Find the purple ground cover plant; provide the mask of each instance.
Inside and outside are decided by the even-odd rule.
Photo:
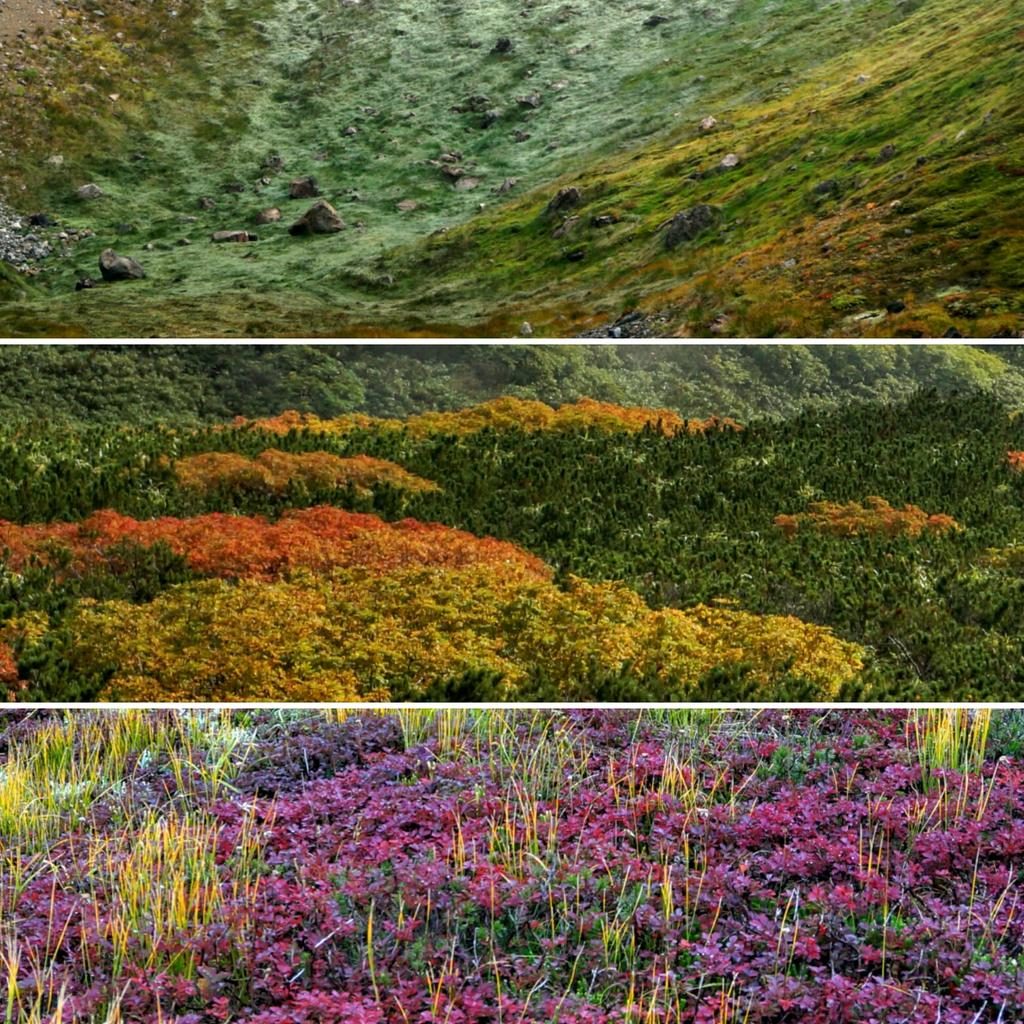
[[[1024,1018],[1024,925],[1019,904],[1024,855],[1024,763],[1016,758],[1022,726],[1013,713],[861,711],[734,712],[662,711],[420,711],[352,715],[305,712],[94,712],[58,717],[11,711],[0,722],[0,958],[7,995],[5,1024],[53,1021],[291,1024],[613,1024],[784,1024],[976,1024]]]

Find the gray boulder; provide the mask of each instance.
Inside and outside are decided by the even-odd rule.
[[[136,261],[130,257],[118,255],[113,249],[105,249],[99,257],[99,265],[102,277],[105,281],[112,282],[134,279],[141,279],[146,276],[142,266]]]
[[[320,200],[309,209],[289,230],[290,234],[296,236],[333,234],[345,229],[346,225],[333,206],[325,200]]]
[[[245,243],[258,241],[258,237],[245,230],[223,230],[212,233],[211,241],[215,243]]]
[[[704,232],[719,223],[721,219],[721,208],[707,204],[699,204],[682,211],[665,223],[665,248],[671,251],[686,242],[693,241]]]
[[[320,191],[315,178],[311,176],[293,179],[289,185],[289,195],[291,199],[313,198],[319,195]]]
[[[548,204],[546,210],[549,215],[563,212],[573,209],[581,203],[583,198],[582,192],[578,187],[572,186],[560,189]]]

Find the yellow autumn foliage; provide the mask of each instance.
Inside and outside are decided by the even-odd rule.
[[[587,429],[609,432],[638,432],[646,428],[656,429],[669,437],[679,433],[699,433],[728,429],[742,429],[736,421],[720,417],[686,420],[671,409],[621,406],[585,398],[555,408],[538,401],[505,396],[456,411],[429,412],[411,416],[405,420],[372,418],[363,414],[351,414],[325,420],[314,415],[288,411],[275,417],[253,420],[235,419],[235,427],[248,427],[282,435],[294,430],[306,430],[316,434],[343,435],[355,430],[395,431],[404,429],[415,438],[435,435],[469,435],[485,429],[536,431]]]
[[[436,483],[414,475],[395,463],[362,455],[347,458],[321,451],[294,453],[268,449],[251,459],[234,452],[205,452],[181,458],[174,463],[174,473],[183,487],[204,493],[225,489],[283,493],[291,484],[300,484],[313,489],[341,488],[350,485],[360,494],[370,495],[375,487],[383,484],[412,493],[436,492],[441,489]]]
[[[73,657],[79,670],[112,672],[105,697],[124,700],[205,701],[383,700],[399,680],[414,693],[474,671],[500,673],[510,700],[535,671],[559,683],[567,698],[582,699],[595,672],[614,673],[629,665],[636,674],[680,685],[696,685],[709,670],[720,666],[749,665],[751,679],[766,688],[787,672],[819,686],[821,699],[828,699],[863,667],[860,649],[835,637],[828,629],[783,616],[760,616],[724,607],[652,611],[635,592],[619,583],[591,583],[574,578],[564,590],[531,574],[476,565],[463,568],[415,567],[380,575],[352,568],[324,578],[301,573],[286,580],[206,580],[169,589],[149,604],[83,602],[71,621]]]

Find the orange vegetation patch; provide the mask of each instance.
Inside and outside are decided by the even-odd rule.
[[[474,535],[438,524],[429,524],[410,519],[390,524],[373,515],[348,512],[327,505],[287,512],[274,524],[263,518],[218,513],[183,519],[169,517],[140,521],[111,510],[98,511],[82,522],[23,526],[0,521],[0,550],[7,549],[9,565],[17,569],[34,557],[70,572],[106,563],[124,543],[150,546],[161,542],[186,559],[192,570],[204,575],[272,580],[299,569],[321,571],[339,568],[364,569],[378,575],[412,567],[461,568],[483,564],[537,580],[549,580],[551,571],[541,560],[512,544]]]
[[[1018,471],[1024,470],[1024,451],[1011,451],[1007,451],[1007,459],[1008,463],[1013,470]]]
[[[406,430],[413,436],[421,437],[442,434],[467,435],[486,429],[535,431],[584,429],[634,433],[647,429],[656,430],[669,437],[682,433],[706,433],[723,430],[740,430],[743,426],[729,418],[713,417],[703,420],[686,420],[673,410],[641,407],[628,407],[587,399],[555,408],[539,401],[504,397],[458,411],[425,413],[413,416],[404,421],[393,419],[378,419],[357,413],[323,421],[314,415],[288,411],[276,417],[253,420],[237,418],[234,426],[263,430],[282,435],[296,429],[325,434],[345,434],[355,430]]]
[[[405,491],[418,493],[441,490],[435,483],[410,473],[395,463],[362,455],[345,458],[325,452],[289,453],[270,448],[252,460],[238,453],[224,452],[203,453],[176,460],[174,469],[180,483],[190,489],[207,492],[223,489],[283,492],[292,484],[299,483],[311,489],[339,488],[352,485],[358,492],[368,494],[378,485],[384,484]]]
[[[801,529],[808,528],[836,536],[853,536],[869,534],[916,537],[925,532],[943,533],[961,528],[954,518],[944,514],[928,514],[916,505],[907,504],[901,509],[893,508],[883,497],[871,496],[862,504],[852,502],[845,504],[826,502],[811,503],[806,513],[795,515],[780,515],[775,517],[774,524],[788,536],[792,536]]]
[[[16,660],[12,649],[7,643],[0,643],[0,684],[15,684],[18,680],[18,669]]]

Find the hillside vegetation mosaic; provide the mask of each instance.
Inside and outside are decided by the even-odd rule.
[[[137,421],[12,418],[0,431],[0,685],[16,701],[646,701],[1021,700],[1024,680],[1024,421],[1015,405],[989,390],[963,388],[919,390],[904,398],[810,406],[784,417],[711,415],[583,398],[557,404],[510,394],[473,405],[392,416],[295,410],[176,423]],[[239,376],[218,385],[222,396],[260,379],[260,361],[280,359],[285,349],[234,363]]]
[[[0,17],[0,336],[129,337],[600,336],[631,337],[1019,337],[1024,329],[1024,155],[1020,12],[1016,3],[981,0],[460,0],[107,0],[102,4],[6,0]]]
[[[178,711],[4,712],[0,718],[0,945],[4,1024],[410,1024],[790,1024],[920,1024],[1013,1021],[1023,1017],[1021,852],[1024,847],[1024,725],[1019,711],[436,711]]]

